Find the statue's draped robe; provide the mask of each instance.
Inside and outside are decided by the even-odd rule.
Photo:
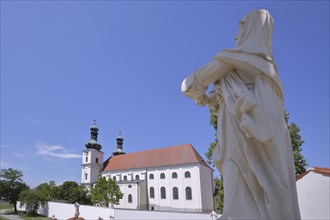
[[[210,83],[214,83],[217,98],[208,103],[213,109],[217,109],[218,119],[218,143],[213,153],[214,163],[223,176],[224,180],[224,210],[221,219],[301,219],[297,200],[294,165],[290,137],[284,116],[283,98],[282,89],[275,64],[273,62],[271,51],[271,38],[273,21],[267,10],[261,10],[249,14],[242,20],[243,24],[239,32],[237,48],[230,50],[225,50],[216,55],[213,60],[186,78],[182,85],[182,90],[185,95],[199,102],[205,98],[204,94]]]

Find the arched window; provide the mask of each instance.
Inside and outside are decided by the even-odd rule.
[[[154,198],[154,188],[152,187],[150,187],[150,198]]]
[[[97,157],[96,159],[96,163],[100,162],[99,161]]]
[[[136,175],[135,178],[137,180],[139,180],[139,175]]]
[[[192,200],[192,191],[190,187],[186,187],[185,191],[186,195],[186,200]]]
[[[86,172],[85,174],[85,180],[89,179],[88,178],[88,174]]]
[[[178,200],[179,198],[178,188],[176,187],[174,187],[173,190],[173,200]]]
[[[128,185],[128,188],[132,188],[132,186],[130,185]]]
[[[190,178],[191,176],[190,172],[188,171],[186,172],[185,173],[185,178]]]
[[[127,176],[126,175],[123,177],[124,181],[127,181]]]
[[[116,181],[116,176],[113,176],[113,181]]]
[[[132,195],[130,193],[128,196],[128,203],[132,203]]]
[[[149,177],[149,179],[154,179],[154,175],[152,174],[150,174]]]
[[[160,179],[165,179],[165,174],[163,173],[160,174]]]
[[[177,173],[175,172],[172,173],[172,178],[175,179],[177,178]]]
[[[161,199],[166,199],[166,191],[165,187],[161,187]]]

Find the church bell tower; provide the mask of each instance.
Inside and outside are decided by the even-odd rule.
[[[91,140],[89,141],[85,144],[86,148],[83,152],[82,155],[82,170],[81,183],[87,187],[90,191],[93,184],[96,183],[97,179],[101,176],[101,172],[103,168],[103,162],[104,152],[101,151],[102,147],[97,141],[98,132],[99,130],[96,126],[96,120],[94,120],[94,125],[90,128]]]
[[[123,149],[123,142],[124,140],[121,134],[121,128],[119,128],[119,134],[117,138],[116,137],[117,149],[113,152],[113,156],[124,154],[126,154]]]

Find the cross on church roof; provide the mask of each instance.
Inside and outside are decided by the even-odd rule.
[[[119,137],[123,136],[122,135],[122,129],[120,125],[118,129],[119,131]]]

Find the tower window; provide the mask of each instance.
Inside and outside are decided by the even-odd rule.
[[[190,178],[191,176],[190,172],[188,171],[186,172],[185,173],[185,178]]]
[[[166,191],[165,187],[161,187],[161,199],[166,199]]]
[[[116,181],[116,176],[113,176],[113,181]]]
[[[96,163],[100,162],[99,161],[97,157],[96,159]]]
[[[130,193],[128,196],[128,203],[132,203],[132,195]]]
[[[88,162],[88,158],[87,155],[85,159],[86,163]]]
[[[160,174],[160,179],[165,179],[165,174],[163,173]]]
[[[152,174],[150,174],[149,177],[149,179],[154,179],[154,175]]]
[[[127,181],[127,176],[126,175],[123,177],[124,181]]]
[[[179,188],[175,187],[173,189],[173,200],[178,200],[179,198],[178,189]]]
[[[139,175],[136,175],[135,178],[137,180],[139,180]]]
[[[192,200],[192,191],[190,187],[186,187],[185,191],[186,195],[186,200]]]
[[[172,178],[175,179],[177,178],[177,173],[175,172],[172,173]]]
[[[154,198],[154,188],[152,187],[150,187],[150,198]]]
[[[89,179],[88,178],[88,174],[86,172],[85,174],[85,180]]]

